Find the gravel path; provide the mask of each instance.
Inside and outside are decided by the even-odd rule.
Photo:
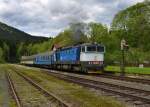
[[[10,98],[8,89],[8,85],[7,80],[6,80],[4,71],[0,71],[0,94],[1,92],[0,97],[0,106],[5,107],[9,107]]]

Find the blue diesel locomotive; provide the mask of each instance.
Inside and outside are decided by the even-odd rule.
[[[51,69],[70,70],[86,72],[90,70],[103,70],[104,68],[104,59],[105,47],[102,45],[101,44],[85,43],[86,44],[82,44],[74,46],[66,47],[57,49],[53,51],[49,52],[41,53],[36,55],[28,56],[23,56],[21,60],[21,63],[24,64],[36,66],[51,68]]]

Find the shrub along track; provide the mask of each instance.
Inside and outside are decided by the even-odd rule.
[[[133,104],[141,106],[146,105],[143,107],[147,106],[148,107],[150,106],[150,91],[139,89],[129,87],[124,85],[124,86],[108,83],[92,80],[90,80],[86,78],[78,77],[71,75],[69,75],[57,72],[50,72],[46,71],[45,73],[49,74],[58,78],[66,81],[71,82],[82,85],[83,86],[90,88],[95,88],[93,89],[101,90],[105,92],[112,93],[114,95],[118,95],[123,97],[124,99],[124,97],[129,98],[128,101],[133,101]]]
[[[70,106],[63,101],[51,93],[50,93],[35,82],[30,78],[26,76],[19,72],[15,71],[17,75],[24,79],[24,80],[39,91],[41,91],[39,92],[43,95],[49,100],[50,104],[46,106],[55,107],[68,107]],[[11,85],[11,86],[13,90],[12,90],[14,93],[15,99],[18,106],[19,107],[21,107],[21,103],[20,99],[16,93],[16,91],[14,85]],[[13,82],[11,78],[10,80],[10,75],[8,74],[6,74],[8,78],[9,82],[9,83],[13,84]]]

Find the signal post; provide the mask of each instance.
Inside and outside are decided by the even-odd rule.
[[[121,76],[125,76],[125,50],[126,52],[129,48],[129,47],[126,42],[125,39],[122,39],[121,42],[121,51],[122,57],[120,69],[121,71]]]

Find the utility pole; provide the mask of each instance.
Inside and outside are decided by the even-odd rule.
[[[121,42],[121,49],[122,57],[120,69],[121,71],[121,76],[124,76],[125,74],[125,50],[126,52],[129,48],[129,47],[126,42],[125,39],[122,39]]]

